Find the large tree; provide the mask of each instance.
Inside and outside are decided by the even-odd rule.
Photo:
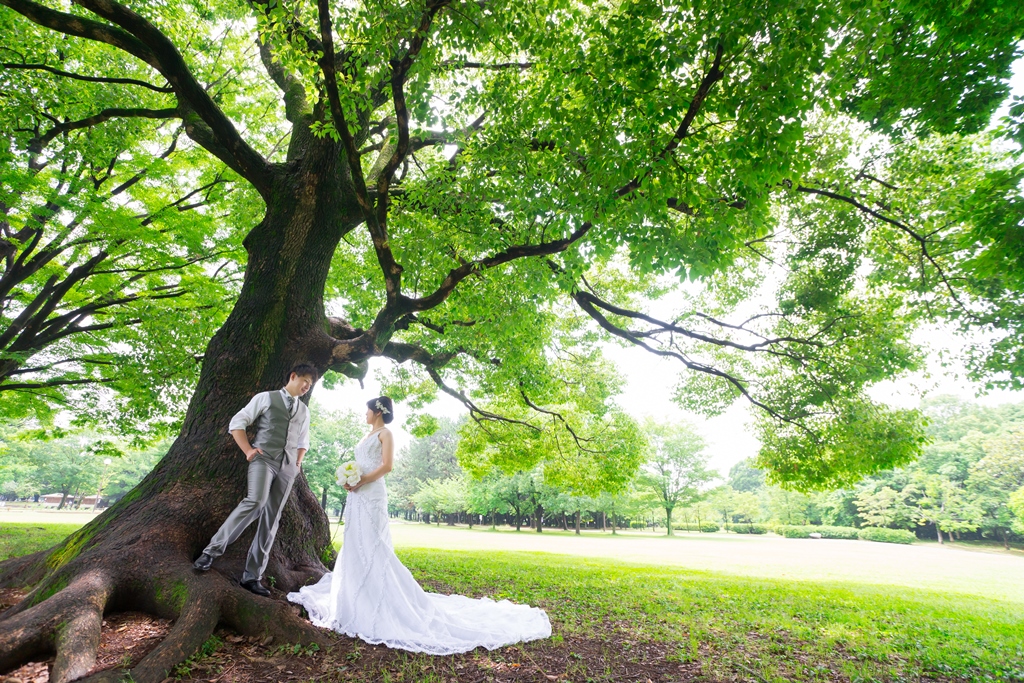
[[[655,494],[666,516],[667,535],[674,535],[672,516],[676,506],[684,507],[700,499],[703,487],[718,477],[716,472],[708,468],[708,456],[705,452],[706,443],[691,425],[684,423],[666,425],[649,422],[645,425],[649,434],[650,450],[641,482]]]
[[[54,410],[73,405],[75,421],[119,426],[122,433],[140,435],[177,425],[195,383],[204,346],[226,316],[241,273],[241,238],[256,213],[245,208],[247,192],[220,162],[188,144],[174,110],[132,106],[132,91],[156,88],[138,79],[112,83],[51,66],[48,53],[26,36],[0,44],[0,128],[10,133],[0,151],[0,419],[35,418],[46,422]],[[0,20],[5,37],[14,35],[9,11]],[[97,104],[112,100],[123,106],[96,111]]]
[[[148,121],[142,109],[180,123],[186,136],[250,187],[265,212],[245,237],[246,273],[233,310],[211,340],[178,438],[153,472],[117,505],[54,549],[0,565],[0,585],[30,585],[32,592],[2,616],[0,669],[43,650],[56,650],[53,681],[73,680],[91,669],[104,610],[134,607],[177,619],[169,637],[130,672],[136,682],[156,681],[200,645],[217,624],[294,641],[320,637],[284,606],[243,592],[228,578],[246,544],[240,541],[207,575],[192,574],[189,563],[242,493],[245,464],[224,429],[230,416],[256,391],[278,387],[292,362],[308,360],[323,370],[358,376],[373,355],[416,365],[398,377],[423,393],[422,378],[463,401],[478,425],[497,424],[506,405],[524,435],[550,429],[587,461],[602,462],[586,440],[625,426],[601,409],[578,416],[561,412],[566,386],[549,368],[556,339],[570,352],[583,336],[558,325],[568,304],[623,341],[677,359],[700,380],[680,395],[718,406],[742,396],[763,409],[764,464],[777,476],[807,486],[843,480],[906,460],[918,450],[918,418],[874,405],[863,388],[914,364],[906,330],[922,315],[1005,331],[998,348],[978,350],[978,371],[1019,373],[1020,202],[1016,190],[1022,171],[981,132],[1005,94],[1022,27],[1021,5],[985,0],[954,8],[921,0],[687,3],[597,3],[422,0],[378,3],[276,0],[153,3],[80,0],[55,7],[33,0],[0,0],[3,38],[32,46],[30,62],[86,87],[100,79],[111,88],[86,116],[56,102],[40,134]],[[301,481],[287,508],[268,571],[285,590],[320,575],[329,533],[318,501]],[[705,282],[680,315],[659,318],[637,308],[671,276]],[[788,268],[766,310],[747,320],[729,318],[730,307],[770,283],[769,262]],[[39,153],[20,149],[26,169]]]

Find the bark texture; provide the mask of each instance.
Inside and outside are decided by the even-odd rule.
[[[154,470],[129,495],[50,551],[0,562],[0,587],[30,587],[27,598],[0,615],[0,674],[38,655],[56,653],[52,680],[63,682],[81,678],[95,663],[103,614],[116,611],[140,610],[177,621],[167,639],[130,671],[136,683],[163,681],[175,665],[196,651],[220,623],[246,635],[270,636],[282,642],[325,643],[325,638],[284,601],[260,598],[237,586],[255,524],[204,574],[193,571],[191,563],[245,492],[247,462],[226,431],[230,417],[255,393],[282,387],[290,367],[298,362],[311,362],[323,372],[331,363],[335,343],[321,300],[331,260],[339,239],[362,220],[345,183],[345,169],[338,169],[339,149],[331,143],[310,144],[299,161],[277,169],[266,216],[244,241],[249,257],[244,285],[232,314],[208,345],[199,382],[177,440]],[[321,559],[331,553],[327,518],[301,473],[285,510],[265,577],[278,591],[293,590],[326,571]],[[119,680],[122,672],[107,672],[94,680]]]

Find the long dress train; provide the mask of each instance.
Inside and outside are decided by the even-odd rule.
[[[305,607],[313,624],[376,644],[422,653],[445,655],[469,651],[479,646],[493,649],[514,643],[550,637],[551,629],[547,614],[540,609],[503,600],[496,602],[488,598],[474,599],[459,595],[443,595],[425,592],[394,553],[389,527],[386,486],[381,478],[349,494],[344,514],[344,541],[333,572],[325,574],[318,583],[288,594],[288,600]],[[376,433],[372,433],[355,447],[356,462],[364,473],[378,468],[382,461],[381,443]]]

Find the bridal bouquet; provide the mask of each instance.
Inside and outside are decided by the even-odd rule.
[[[361,479],[362,473],[358,465],[353,461],[349,461],[339,466],[336,471],[337,483],[340,487],[346,484],[350,486],[355,486]]]

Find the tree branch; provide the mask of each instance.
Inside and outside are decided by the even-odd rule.
[[[537,412],[551,416],[561,422],[562,424],[572,437],[578,450],[582,452],[593,453],[599,453],[600,451],[588,448],[581,443],[593,441],[590,439],[579,437],[575,431],[562,414],[555,411],[545,409],[536,404],[529,398],[524,389],[520,386],[520,394],[527,406]]]
[[[67,386],[89,384],[100,384],[113,382],[116,378],[85,378],[87,379],[63,380],[52,380],[34,383],[26,383],[12,384],[0,382],[0,392],[18,390],[25,390],[47,388],[59,386]]]
[[[27,367],[21,367],[7,372],[7,376],[10,376],[44,371],[60,365],[71,363],[82,363],[96,365],[114,365],[114,362],[110,360],[103,360],[96,358],[91,358],[84,355],[79,357],[74,357],[52,362],[42,366]]]
[[[462,139],[479,130],[486,118],[486,114],[482,114],[467,126],[456,131],[427,131],[426,133],[410,138],[410,150],[415,151],[429,146],[453,144],[457,141]]]
[[[676,149],[682,140],[689,136],[689,130],[714,84],[724,77],[724,73],[721,69],[722,58],[724,49],[720,43],[716,48],[714,60],[711,67],[702,79],[697,91],[690,103],[684,116],[671,139],[657,156],[655,162],[664,159]],[[643,178],[637,177],[618,190],[619,197],[625,195],[640,187]],[[646,172],[650,174],[650,169]]]
[[[488,64],[479,62],[454,60],[446,60],[439,65],[443,67],[453,69],[470,69],[493,70],[502,70],[511,69],[526,70],[533,67],[535,63],[529,62],[509,62]]]
[[[43,64],[17,63],[4,63],[0,65],[9,69],[43,70],[59,76],[89,82],[134,85],[141,86],[160,93],[174,93],[173,88],[169,86],[163,87],[154,85],[145,81],[128,78],[102,77],[88,76],[65,71]]]
[[[79,120],[66,122],[55,126],[45,134],[32,140],[29,145],[29,151],[35,154],[39,154],[47,144],[59,135],[72,131],[95,126],[114,118],[137,118],[160,119],[176,118],[181,116],[177,108],[154,109],[140,108],[108,108],[92,116]]]
[[[420,25],[409,42],[409,47],[400,59],[390,59],[391,72],[390,85],[398,136],[394,149],[377,176],[377,205],[375,210],[371,205],[364,179],[361,174],[361,164],[355,142],[348,132],[341,107],[333,65],[334,50],[330,24],[328,0],[318,0],[322,39],[325,47],[323,65],[328,82],[328,90],[332,112],[345,129],[342,135],[353,176],[358,173],[357,189],[362,196],[359,202],[363,206],[378,262],[383,272],[388,308],[397,313],[401,291],[401,267],[395,259],[387,235],[387,218],[390,202],[387,195],[394,173],[410,153],[409,113],[404,92],[404,82],[426,39],[435,15],[450,0],[429,0],[420,19]]]
[[[432,355],[423,348],[413,344],[394,342],[389,342],[382,350],[382,355],[400,363],[411,360],[424,367],[434,383],[445,393],[460,401],[469,411],[472,418],[479,423],[486,421],[501,422],[520,425],[539,432],[540,428],[527,422],[508,417],[482,409],[461,391],[447,385],[438,370],[464,351],[447,352],[442,354]]]
[[[111,197],[119,195],[131,187],[143,178],[149,169],[149,166],[139,171],[130,178],[117,186],[110,193]],[[179,127],[175,132],[170,145],[158,158],[163,159],[167,159],[173,154],[177,147],[179,137],[184,127]]]
[[[645,314],[620,307],[603,300],[589,292],[579,291],[572,296],[578,303],[583,300],[614,315],[642,321],[654,325],[657,329],[641,332],[629,331],[639,338],[650,337],[662,333],[674,333],[698,341],[722,347],[749,352],[766,351],[772,353],[771,347],[786,343],[822,347],[822,343],[814,339],[836,323],[838,319],[831,320],[829,325],[808,338],[786,337],[766,337],[746,328],[721,322],[709,316],[702,315],[705,319],[721,327],[725,327],[759,337],[763,340],[752,344],[743,344],[727,339],[723,339],[681,327],[677,324],[659,320]]]
[[[183,289],[173,289],[169,291],[160,291],[160,287],[152,290],[113,299],[102,299],[77,309],[56,319],[48,320],[40,331],[40,336],[37,342],[38,346],[47,346],[57,340],[76,333],[108,329],[120,323],[101,323],[83,327],[79,325],[81,321],[100,311],[113,307],[144,300],[154,301],[181,297],[188,292]],[[138,324],[142,319],[134,319],[121,324],[127,325]]]
[[[567,238],[534,245],[522,245],[511,247],[488,258],[464,263],[450,272],[435,292],[427,296],[408,302],[409,311],[423,311],[438,305],[446,299],[460,282],[473,272],[478,272],[522,257],[550,255],[564,250],[584,236],[593,227],[589,220]],[[718,44],[712,66],[703,78],[699,87],[673,137],[659,155],[655,158],[655,162],[669,155],[689,133],[689,129],[714,84],[725,75],[720,67],[723,53],[723,46]],[[642,181],[638,176],[616,190],[616,196],[623,197],[639,187]]]
[[[896,228],[908,236],[918,244],[923,258],[934,267],[939,278],[956,304],[967,316],[976,321],[980,322],[980,318],[976,315],[962,302],[943,269],[930,252],[928,248],[928,239],[905,224],[875,210],[865,205],[852,197],[827,190],[799,185],[793,189],[799,192],[822,196],[849,204],[860,211]]]
[[[128,32],[116,27],[100,22],[68,13],[56,11],[32,0],[0,0],[0,5],[5,5],[35,23],[58,32],[104,43],[120,49],[136,57],[159,70],[161,65],[154,52],[143,42]]]
[[[534,245],[517,245],[486,258],[466,262],[449,272],[438,288],[431,294],[422,298],[409,300],[406,307],[411,311],[423,311],[437,306],[447,298],[459,283],[471,274],[492,268],[525,257],[550,255],[563,251],[586,235],[593,225],[588,221],[566,238],[544,242]]]
[[[343,143],[347,158],[357,200],[366,219],[371,222],[374,217],[373,208],[369,199],[362,170],[361,159],[356,143],[348,127],[337,84],[337,62],[334,50],[332,22],[330,11],[329,0],[317,0],[320,35],[323,57],[318,61],[324,76],[329,105],[335,128]]]
[[[257,43],[261,59],[268,74],[281,90],[284,96],[286,119],[295,125],[308,111],[307,93],[301,82],[293,74],[289,72],[276,60],[268,43],[258,38]]]
[[[409,114],[405,99],[404,85],[407,74],[423,46],[435,16],[444,7],[449,4],[449,0],[428,0],[419,25],[413,36],[409,41],[409,46],[403,58],[390,60],[391,76],[390,82],[398,134],[398,141],[395,151],[384,167],[377,181],[378,201],[378,224],[385,225],[388,206],[387,191],[394,173],[410,151]]]
[[[813,437],[814,433],[799,421],[781,413],[754,397],[746,387],[746,383],[737,377],[712,366],[694,361],[677,351],[668,351],[652,347],[636,334],[620,327],[608,320],[587,297],[579,297],[580,291],[572,296],[578,306],[608,332],[656,355],[673,358],[683,363],[688,369],[722,379],[730,385],[751,404],[763,410],[777,420],[793,425]]]
[[[113,0],[76,0],[76,4],[111,22],[115,26],[67,13],[55,11],[31,0],[0,0],[0,4],[5,5],[37,24],[59,32],[109,44],[137,57],[158,70],[173,88],[179,99],[180,109],[186,116],[186,130],[191,137],[196,125],[188,121],[188,111],[194,112],[209,128],[210,134],[192,138],[223,160],[251,183],[265,198],[269,196],[272,182],[272,167],[263,157],[244,141],[232,123],[214,102],[210,95],[194,77],[181,55],[168,37],[143,17]]]
[[[158,68],[177,93],[209,127],[220,145],[227,150],[235,161],[243,176],[265,197],[269,196],[272,179],[271,165],[242,138],[230,120],[214,102],[207,90],[196,80],[178,50],[166,35],[150,22],[138,14],[113,0],[75,0],[78,4],[126,30],[150,47],[159,64]]]

